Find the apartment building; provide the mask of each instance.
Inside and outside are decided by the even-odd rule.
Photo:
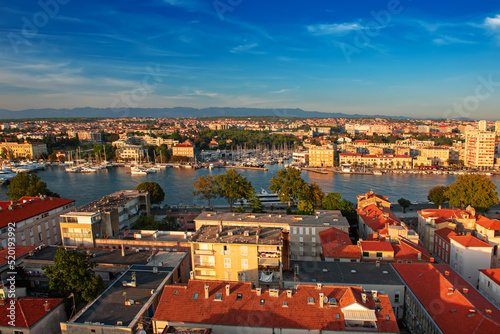
[[[118,148],[117,148],[115,152],[117,160],[127,162],[140,162],[145,160],[146,156],[146,150],[141,147],[143,146],[137,145],[123,145]]]
[[[61,237],[59,229],[59,216],[73,209],[76,201],[67,199],[43,196],[40,197],[23,197],[18,202],[10,201],[0,201],[0,235],[1,245],[4,249],[8,246],[10,233],[14,233],[15,237],[15,244],[25,246],[35,246],[57,244],[61,241]]]
[[[293,164],[296,165],[302,165],[304,166],[309,165],[309,153],[307,152],[293,152]]]
[[[492,169],[494,165],[495,139],[495,132],[477,131],[470,131],[466,133],[465,156],[465,166],[472,168],[476,168],[482,170]]]
[[[452,333],[456,334],[485,333],[495,333],[500,332],[500,311],[478,291],[446,264],[405,264],[393,263],[393,267],[406,285],[404,322],[410,333]]]
[[[5,152],[7,158],[18,159],[37,159],[43,154],[48,155],[47,146],[43,143],[19,143],[5,142],[0,144],[0,154]]]
[[[289,256],[288,233],[279,228],[265,227],[206,225],[202,225],[190,239],[193,270],[193,278],[200,279],[252,282],[259,286],[262,285],[279,286],[283,270],[288,270],[289,262]]]
[[[373,192],[373,190],[371,190],[365,194],[361,194],[356,196],[357,200],[357,207],[360,208],[373,204],[377,206],[378,207],[390,209],[391,205],[391,202],[390,202],[388,197],[386,196],[379,195]]]
[[[500,253],[498,249],[500,244],[500,221],[496,219],[490,219],[486,217],[479,215],[476,220],[475,229],[475,234],[479,239],[483,240],[489,244],[493,247],[492,259],[491,268],[500,268]]]
[[[179,144],[172,147],[173,156],[180,156],[184,157],[193,158],[195,157],[195,146],[189,143],[181,143],[183,144]]]
[[[312,285],[301,284],[295,289],[259,288],[250,283],[239,283],[219,281],[190,280],[187,285],[173,285],[165,287],[152,323],[153,333],[165,333],[174,328],[209,328],[219,334],[250,333],[267,333],[298,334],[315,333],[319,334],[369,331],[379,333],[400,333],[388,296],[377,291],[365,291],[359,286],[340,286],[316,284]]]
[[[473,286],[478,287],[479,269],[490,269],[493,246],[471,235],[457,235],[450,237],[450,246],[451,250],[450,259],[450,266]]]
[[[321,255],[320,232],[328,229],[334,227],[347,233],[349,232],[349,224],[346,218],[342,216],[341,212],[337,210],[317,210],[313,216],[303,216],[275,214],[252,214],[244,213],[242,214],[232,213],[202,212],[194,221],[197,230],[203,225],[215,225],[222,224],[225,226],[235,225],[239,226],[260,227],[277,227],[289,233],[290,251],[290,258],[297,260],[319,260]]]
[[[393,168],[411,168],[413,165],[413,159],[410,157],[405,155],[385,154],[368,155],[364,155],[357,153],[339,153],[339,164],[355,164],[359,166],[363,165],[368,167]]]
[[[489,301],[493,303],[498,308],[500,308],[500,269],[479,269],[479,291],[489,299]]]
[[[439,258],[445,263],[450,265],[450,260],[451,244],[450,237],[458,235],[455,231],[447,227],[445,227],[434,231],[434,254]]]
[[[336,148],[335,146],[311,146],[309,149],[309,166],[314,167],[331,167],[335,166]]]
[[[368,236],[377,233],[383,229],[389,230],[389,226],[402,226],[401,221],[389,210],[383,207],[379,207],[374,204],[370,204],[363,207],[356,209],[358,216],[358,236],[363,239],[368,239]]]
[[[102,136],[101,132],[87,131],[68,131],[68,136],[71,137],[76,137],[81,141],[101,142],[102,140]]]
[[[145,191],[129,190],[122,190],[106,196],[98,200],[94,201],[70,211],[60,216],[60,224],[63,246],[72,246],[95,247],[95,239],[108,236],[113,236],[121,231],[130,229],[138,219],[141,212],[150,213],[150,198],[149,193]]]

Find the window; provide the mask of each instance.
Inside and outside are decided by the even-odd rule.
[[[316,238],[314,237],[311,238],[312,243],[315,243],[316,242]]]
[[[260,300],[260,305],[264,305],[265,304],[265,300],[263,299]]]
[[[176,295],[178,294],[178,290],[175,290],[173,294]]]
[[[33,228],[31,228],[29,229],[30,233],[30,236],[33,236]]]
[[[299,234],[301,234],[302,236],[303,232],[303,227],[299,227]]]
[[[193,298],[193,300],[197,300],[199,295],[199,293],[194,293],[193,296],[192,300]],[[175,290],[176,293],[178,290]],[[176,294],[175,292],[174,294]]]
[[[56,226],[56,220],[54,219],[52,219],[52,226]]]
[[[248,247],[246,246],[241,246],[241,255],[243,256],[247,256],[248,254]]]
[[[43,240],[42,233],[39,233],[39,241],[42,241]]]
[[[302,244],[303,240],[303,237],[301,237],[303,236],[299,237],[299,242],[301,242]]]
[[[308,235],[309,235],[309,227],[306,227],[305,230],[305,234]]]
[[[231,267],[231,259],[229,258],[224,258],[224,268],[230,269]]]
[[[363,253],[363,257],[369,257],[369,252],[364,251]]]
[[[316,234],[315,229],[316,228],[311,228],[311,234],[314,235]]]
[[[297,234],[297,227],[293,227],[293,234]]]
[[[383,253],[381,252],[377,252],[376,255],[376,257],[383,257]]]
[[[399,303],[400,297],[400,293],[399,291],[395,291],[394,299],[394,303]]]
[[[41,231],[41,227],[42,226],[38,225],[38,230],[39,234]]]
[[[24,240],[25,240],[25,235],[24,231],[22,232],[21,233],[21,239]]]
[[[314,297],[308,297],[308,304],[314,304]]]
[[[242,294],[238,293],[236,297],[237,302],[238,301],[241,301],[242,299]]]
[[[48,231],[49,227],[49,222],[45,222],[45,227]]]
[[[224,245],[223,248],[223,253],[224,255],[228,255],[230,254],[229,247],[230,246]]]
[[[248,269],[248,259],[241,259],[241,268],[244,269]]]

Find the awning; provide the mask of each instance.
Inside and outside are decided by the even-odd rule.
[[[376,321],[377,319],[374,310],[342,310],[344,317],[345,320],[370,321]]]
[[[268,275],[264,274],[266,273],[261,272],[260,281],[265,282],[272,282],[273,276],[273,274],[272,273]]]
[[[277,258],[260,258],[258,262],[259,265],[262,266],[279,266],[279,259]]]

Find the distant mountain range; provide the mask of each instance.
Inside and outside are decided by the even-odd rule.
[[[342,113],[331,113],[312,111],[305,111],[301,109],[286,109],[244,108],[216,107],[204,108],[200,109],[185,107],[163,108],[122,108],[118,109],[106,108],[99,108],[83,107],[85,108],[61,109],[30,109],[15,111],[0,109],[0,119],[46,118],[103,117],[144,117],[167,118],[208,117],[233,117],[268,116],[286,117],[319,118],[382,118],[411,119],[411,117],[399,116],[375,115],[350,114]]]

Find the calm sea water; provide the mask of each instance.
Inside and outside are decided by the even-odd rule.
[[[48,184],[48,188],[66,198],[75,199],[78,206],[122,189],[134,189],[140,183],[146,181],[153,181],[159,183],[166,193],[164,204],[175,205],[206,205],[206,202],[192,196],[193,184],[200,175],[225,173],[225,169],[215,169],[211,171],[206,169],[200,169],[168,168],[155,174],[143,175],[131,175],[128,168],[119,167],[100,171],[91,174],[77,173],[66,173],[62,167],[50,167],[45,170],[37,172],[41,179]],[[430,188],[440,185],[448,185],[455,180],[455,176],[445,175],[423,175],[391,174],[380,176],[370,175],[320,174],[303,171],[302,176],[306,182],[315,182],[326,192],[339,191],[345,199],[356,202],[356,195],[367,192],[372,189],[377,193],[387,196],[393,202],[402,197],[414,201],[425,201]],[[268,188],[272,177],[277,170],[281,169],[283,165],[270,165],[268,171],[252,170],[237,170],[249,180],[257,191]],[[8,200],[5,194],[8,189],[6,185],[0,185],[0,200]],[[492,180],[500,189],[500,176],[494,176]],[[212,204],[228,204],[223,200],[214,200]]]

